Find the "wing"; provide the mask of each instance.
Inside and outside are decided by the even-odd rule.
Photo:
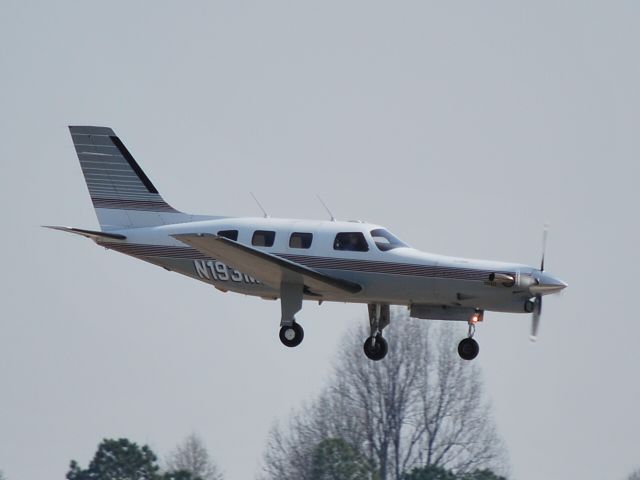
[[[193,247],[205,255],[218,259],[233,268],[255,277],[266,284],[279,289],[283,282],[303,284],[310,292],[320,295],[330,293],[358,293],[362,288],[359,284],[346,280],[330,276],[299,264],[216,235],[200,233],[171,235],[176,239]]]

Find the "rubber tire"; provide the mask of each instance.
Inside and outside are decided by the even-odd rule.
[[[476,358],[479,352],[479,343],[472,338],[465,338],[459,343],[458,348],[458,352],[460,357],[465,360],[472,360]]]
[[[374,361],[378,361],[383,359],[387,355],[388,351],[388,344],[386,340],[380,335],[375,336],[375,347],[374,344],[374,338],[372,337],[367,338],[365,342],[363,347],[365,355],[370,359]]]
[[[292,348],[300,345],[304,338],[304,331],[301,325],[295,322],[289,326],[283,326],[280,328],[279,337],[282,344],[288,347]],[[294,334],[293,338],[289,338],[291,333]]]
[[[525,313],[532,313],[535,309],[535,302],[534,302],[530,300],[526,300],[524,304],[524,309]]]

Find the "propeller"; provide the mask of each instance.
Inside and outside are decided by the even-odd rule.
[[[542,309],[542,294],[536,294],[535,296],[533,312],[532,313],[532,321],[530,339],[533,343],[537,340],[538,336],[538,332],[540,321]],[[542,253],[540,267],[540,272],[544,271],[546,247],[547,242],[548,230],[548,224],[545,224],[543,229],[542,244]]]
[[[541,314],[542,308],[542,295],[536,295],[534,302],[534,308],[532,314],[532,321],[530,339],[533,342],[537,341],[538,336],[538,332]]]
[[[542,249],[542,255],[541,262],[540,271],[544,271],[545,257],[547,240],[549,224],[545,224],[543,228]]]

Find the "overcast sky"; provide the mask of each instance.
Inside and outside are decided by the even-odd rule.
[[[208,2],[31,2],[3,0],[0,15],[0,194],[3,207],[0,339],[0,467],[10,480],[62,479],[72,458],[86,465],[103,437],[126,437],[151,446],[162,457],[189,432],[199,432],[230,480],[254,478],[270,425],[321,390],[341,337],[349,326],[365,320],[365,306],[306,303],[298,318],[306,332],[304,344],[292,351],[278,342],[279,304],[228,293],[98,247],[86,240],[39,228],[44,223],[94,228],[98,226],[68,132],[68,124],[106,125],[115,130],[167,200],[182,211],[207,214],[260,215],[248,192],[253,191],[273,217],[327,218],[314,193],[320,193],[339,219],[359,218],[384,225],[413,246],[436,253],[538,264],[542,224],[551,223],[546,268],[571,285],[562,296],[545,300],[539,343],[529,343],[529,316],[488,313],[476,336],[481,345],[480,362],[499,429],[509,449],[515,479],[621,479],[640,464],[640,397],[637,305],[640,89],[639,2],[375,2]],[[457,324],[461,339],[467,326]]]

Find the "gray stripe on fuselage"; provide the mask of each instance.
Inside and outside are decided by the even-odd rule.
[[[475,281],[487,281],[490,273],[497,273],[493,271],[451,267],[377,261],[326,257],[280,254],[276,256],[301,264],[309,268],[358,272],[447,279]],[[202,260],[213,260],[213,258],[204,255],[194,248],[186,247],[124,243],[117,244],[101,243],[102,246],[133,256],[145,256]],[[505,272],[498,273],[511,274],[515,272]]]

